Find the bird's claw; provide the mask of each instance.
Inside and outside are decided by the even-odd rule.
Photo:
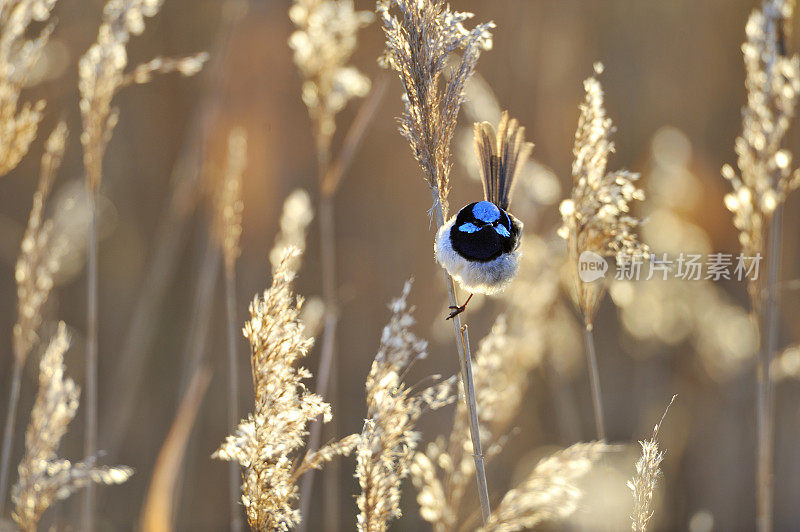
[[[449,315],[446,319],[447,320],[451,319],[465,311],[466,307],[466,302],[465,304],[460,306],[456,306],[452,305],[448,307],[451,311]]]

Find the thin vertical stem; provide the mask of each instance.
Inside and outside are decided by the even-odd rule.
[[[325,532],[338,532],[341,528],[341,516],[340,489],[341,461],[333,460],[326,464],[322,477],[323,496],[322,501],[322,514],[325,520]],[[331,368],[329,391],[330,397],[338,397],[338,368],[335,363]],[[325,437],[325,441],[337,439],[338,435],[336,416],[325,426],[325,432],[331,435],[329,439]]]
[[[209,237],[203,255],[199,273],[196,283],[193,310],[183,354],[184,366],[183,373],[180,384],[180,396],[184,395],[192,375],[205,361],[207,350],[207,339],[213,311],[215,291],[217,287],[220,265],[221,251],[217,243],[213,238]]]
[[[228,410],[228,428],[234,431],[239,421],[239,411],[238,407],[239,387],[237,347],[237,334],[238,330],[236,316],[236,283],[235,266],[226,262],[225,289],[227,314],[228,344],[229,385]],[[243,528],[240,502],[240,490],[241,478],[240,465],[233,460],[229,464],[229,476],[231,523],[231,531],[240,532]]]
[[[172,186],[166,208],[158,227],[150,266],[143,281],[136,305],[125,336],[114,374],[109,380],[108,389],[115,392],[106,398],[111,402],[103,419],[105,429],[102,444],[111,462],[115,461],[120,447],[132,425],[130,421],[142,388],[141,383],[147,364],[152,356],[151,347],[163,307],[163,301],[175,273],[177,261],[184,248],[186,230],[190,216],[194,212],[202,187],[198,185],[208,133],[220,110],[222,87],[226,80],[223,70],[231,38],[240,22],[246,15],[249,1],[225,0],[222,5],[233,9],[224,9],[220,27],[210,54],[210,62],[204,69],[201,82],[203,93],[187,128],[188,132],[170,178]]]
[[[327,397],[335,351],[336,329],[338,318],[336,287],[335,223],[332,197],[324,193],[320,201],[318,218],[320,231],[322,279],[324,308],[324,326],[320,356],[320,361],[315,392],[330,403],[332,398]],[[307,523],[315,474],[316,470],[312,469],[305,473],[301,482],[300,511],[303,519],[298,527],[299,532],[305,532]],[[318,448],[321,442],[322,420],[318,419],[312,424],[307,448],[310,453]],[[325,176],[327,171],[327,155],[320,154],[320,177]]]
[[[97,220],[97,191],[87,184],[90,219],[88,231],[87,262],[87,319],[85,401],[86,409],[86,416],[84,450],[84,455],[88,457],[95,455],[97,448],[97,417],[98,399],[97,395],[98,363],[98,247]],[[94,483],[89,483],[85,492],[82,516],[82,530],[86,532],[94,531],[95,497]]]
[[[461,324],[461,315],[458,314],[452,318],[460,367],[461,379],[464,391],[464,397],[470,424],[470,433],[473,446],[473,456],[475,464],[477,483],[483,521],[485,525],[491,514],[484,460],[478,420],[477,408],[471,364],[471,351],[469,345],[467,326]],[[433,212],[437,230],[444,224],[444,213],[439,198],[439,191],[435,188],[430,188],[433,201]],[[448,295],[451,306],[459,306],[454,283],[451,276],[443,270]]]
[[[606,440],[606,434],[600,383],[595,346],[593,330],[593,325],[590,323],[586,323],[585,330],[585,337],[587,360],[587,364],[589,373],[597,437],[600,440]]]
[[[468,334],[468,326],[465,324],[460,327],[461,339],[464,348],[460,353],[460,364],[462,372],[462,382],[465,392],[465,398],[470,425],[470,432],[473,445],[473,455],[476,471],[476,477],[479,491],[481,506],[481,511],[484,524],[488,521],[491,514],[491,510],[488,497],[488,492],[483,453],[478,422],[477,408],[471,364],[471,353]]]
[[[15,355],[13,365],[13,370],[10,392],[8,409],[4,431],[2,453],[2,462],[0,466],[0,517],[2,517],[5,508],[5,504],[8,486],[8,479],[10,462],[10,458],[16,418],[16,414],[20,392],[21,382],[22,364],[20,358]]]
[[[757,523],[759,532],[770,532],[773,528],[773,476],[775,413],[773,384],[770,375],[770,368],[773,357],[777,349],[779,328],[779,295],[777,289],[781,257],[782,217],[782,205],[778,205],[771,220],[767,246],[768,273],[766,281],[761,323],[762,327],[760,356],[757,372]]]
[[[333,201],[337,190],[364,138],[369,126],[372,122],[388,85],[388,77],[382,76],[373,87],[368,97],[362,104],[345,137],[343,145],[335,161],[331,165],[330,138],[318,133],[317,146],[318,178],[321,196],[318,217],[320,228],[320,236],[323,296],[325,310],[320,363],[315,393],[332,403],[331,398],[326,397],[330,380],[336,379],[333,364],[338,316],[336,285],[336,239]],[[301,480],[300,513],[303,518],[298,528],[298,532],[306,531],[308,513],[315,474],[315,469],[310,469]],[[322,433],[322,423],[319,418],[312,425],[307,449],[312,452],[319,447]],[[336,390],[335,383],[331,383],[331,394],[335,396]],[[335,464],[327,474],[334,475],[337,470]],[[332,493],[330,499],[338,501],[338,494]],[[334,490],[338,490],[338,481],[330,485]],[[336,519],[334,514],[330,520]],[[329,522],[330,526],[336,526]]]

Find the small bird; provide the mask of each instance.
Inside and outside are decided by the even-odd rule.
[[[524,142],[524,128],[520,127],[516,119],[510,119],[507,110],[502,116],[497,131],[489,122],[475,123],[475,152],[479,160],[485,200],[468,204],[446,222],[438,231],[434,244],[435,258],[443,267],[470,295],[462,306],[450,306],[450,319],[463,312],[474,293],[492,294],[502,291],[517,274],[521,255],[519,248],[523,227],[523,223],[507,211],[517,170],[524,165],[534,144]]]

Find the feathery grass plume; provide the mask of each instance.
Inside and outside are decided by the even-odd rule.
[[[648,247],[640,242],[635,232],[642,222],[629,214],[629,201],[644,199],[644,193],[634,185],[640,175],[626,171],[607,172],[608,156],[615,150],[611,136],[614,130],[611,119],[606,116],[602,86],[595,76],[584,81],[585,99],[580,106],[580,116],[573,149],[575,159],[572,166],[573,186],[571,198],[561,202],[559,209],[564,223],[557,233],[567,241],[573,289],[573,296],[584,320],[586,350],[598,440],[606,439],[602,402],[593,333],[593,320],[607,286],[602,281],[584,282],[579,275],[581,257],[588,252],[602,257],[615,256],[618,262],[644,259],[649,255]],[[596,76],[603,72],[602,64],[598,63],[594,66]]]
[[[601,441],[600,442],[577,443],[546,458],[542,459],[528,477],[520,485],[507,493],[493,513],[488,523],[480,530],[487,531],[508,532],[532,528],[545,521],[554,521],[566,519],[578,509],[583,493],[576,484],[611,447]]]
[[[409,386],[402,380],[414,362],[427,356],[427,342],[417,337],[409,328],[414,325],[413,310],[407,303],[412,281],[406,281],[401,296],[390,304],[392,315],[381,336],[381,344],[366,381],[367,417],[358,444],[356,474],[362,490],[356,501],[360,512],[358,516],[358,530],[364,532],[382,532],[387,530],[390,521],[401,516],[400,499],[402,481],[409,473],[409,468],[420,436],[414,429],[417,421],[425,410],[439,408],[453,402],[454,377],[423,388]]]
[[[518,411],[527,384],[529,368],[528,359],[523,358],[509,335],[505,317],[500,315],[489,333],[481,342],[476,355],[474,370],[475,388],[477,401],[481,406],[478,417],[482,442],[487,460],[497,455],[508,437],[508,427]],[[458,520],[464,494],[475,473],[472,461],[473,450],[469,435],[469,420],[465,404],[461,401],[456,408],[454,423],[449,436],[429,443],[424,450],[416,453],[410,468],[412,480],[418,491],[417,499],[422,517],[433,524],[435,531],[442,531],[459,529]]]
[[[78,489],[94,483],[117,484],[125,482],[134,473],[131,468],[120,466],[109,467],[96,465],[97,456],[91,456],[81,462],[74,463],[57,457],[56,453],[63,437],[78,408],[80,391],[74,381],[64,375],[63,356],[69,345],[66,326],[61,322],[40,363],[39,388],[25,439],[26,452],[18,467],[19,480],[12,489],[12,500],[14,504],[13,518],[23,530],[34,530],[42,514],[54,501],[67,498]]]
[[[404,112],[400,119],[400,131],[409,143],[416,159],[425,173],[427,181],[443,211],[447,214],[447,200],[451,162],[451,143],[455,130],[459,108],[463,100],[464,85],[474,70],[481,51],[491,49],[493,22],[481,24],[469,31],[462,24],[474,15],[470,13],[450,11],[443,0],[378,0],[377,11],[383,23],[387,47],[383,61],[397,72],[404,90]],[[440,78],[450,54],[462,49],[462,58],[442,90]],[[397,7],[399,17],[392,14],[392,5]]]
[[[740,175],[729,165],[723,166],[722,176],[731,182],[733,192],[725,196],[725,205],[734,215],[734,225],[740,231],[739,240],[745,254],[754,255],[764,251],[764,227],[776,209],[800,183],[800,169],[791,170],[792,154],[783,148],[785,137],[795,113],[800,85],[800,60],[797,55],[788,56],[785,47],[785,25],[792,19],[794,7],[793,0],[768,0],[763,2],[761,10],[756,10],[751,14],[746,26],[747,41],[742,45],[746,75],[747,104],[742,108],[742,134],[736,139],[735,147]]]
[[[214,458],[237,462],[244,467],[242,498],[251,528],[255,530],[288,530],[300,522],[301,516],[294,506],[297,495],[296,480],[300,474],[335,456],[348,454],[356,443],[354,438],[345,439],[298,461],[297,454],[303,446],[307,434],[306,426],[318,416],[330,419],[330,407],[318,396],[308,391],[302,381],[311,377],[310,371],[294,365],[307,354],[314,340],[305,338],[299,315],[302,300],[294,297],[291,286],[296,273],[289,266],[299,250],[289,247],[274,273],[272,283],[262,297],[256,297],[250,306],[250,318],[245,324],[243,331],[251,346],[251,364],[255,398],[255,409],[226,440],[214,454]]]
[[[239,387],[237,346],[236,291],[236,261],[240,254],[239,242],[242,231],[242,179],[247,161],[247,139],[245,131],[239,127],[229,132],[227,164],[219,186],[214,219],[214,231],[224,257],[225,273],[225,289],[227,332],[228,370],[228,425],[232,430],[236,426],[240,418],[238,407]],[[241,475],[237,464],[232,461],[229,465],[229,480],[231,521],[230,528],[233,532],[238,532],[242,530],[241,508],[239,504]]]
[[[573,150],[575,158],[572,168],[573,184],[572,197],[561,202],[559,209],[564,223],[557,233],[568,242],[569,255],[573,268],[575,295],[577,303],[586,323],[591,324],[605,290],[604,283],[584,283],[578,276],[578,262],[581,254],[588,251],[604,257],[613,256],[620,262],[637,258],[646,258],[649,254],[648,247],[639,242],[636,232],[642,221],[629,214],[629,203],[634,200],[644,200],[644,192],[634,184],[639,178],[639,174],[623,171],[607,171],[608,157],[615,149],[611,136],[615,129],[610,118],[606,115],[602,86],[597,78],[593,76],[584,81],[585,99],[580,108],[580,117]],[[602,73],[603,67],[599,63],[595,65],[596,75]]]
[[[774,393],[770,373],[771,362],[778,349],[778,318],[779,296],[777,288],[780,267],[782,224],[781,208],[788,194],[800,185],[800,170],[791,170],[792,154],[783,148],[786,134],[794,117],[800,88],[800,57],[787,55],[786,35],[794,13],[795,0],[766,0],[749,17],[746,27],[747,41],[742,45],[746,74],[747,103],[742,110],[742,135],[736,139],[735,147],[740,175],[729,165],[722,166],[722,176],[731,182],[733,192],[725,196],[725,205],[734,215],[733,224],[739,231],[739,238],[744,254],[750,256],[765,254],[768,261],[768,276],[750,280],[748,286],[754,322],[758,324],[761,341],[759,363],[757,369],[757,474],[757,528],[762,531],[772,530],[774,419]],[[764,230],[769,225],[769,236]]]
[[[53,220],[44,220],[44,209],[55,177],[62,160],[67,136],[66,124],[61,122],[54,129],[47,140],[42,158],[39,182],[33,198],[33,202],[15,271],[15,278],[17,286],[17,319],[13,329],[12,339],[14,356],[8,412],[4,430],[2,456],[0,468],[0,516],[4,507],[7,490],[12,443],[16,420],[16,413],[21,383],[21,373],[29,354],[38,340],[38,331],[42,321],[42,309],[48,299],[54,283],[54,277],[60,269],[66,245],[64,238],[53,234]]]
[[[55,177],[63,157],[68,131],[65,123],[60,121],[47,140],[41,163],[41,174],[21,247],[21,253],[16,265],[15,276],[17,282],[18,316],[13,332],[15,357],[24,361],[37,340],[37,332],[42,320],[41,309],[48,297],[53,285],[53,277],[60,267],[61,243],[52,239],[53,227],[52,221],[43,219],[43,212]]]
[[[26,102],[20,106],[19,100],[20,94],[51,35],[54,28],[54,22],[48,21],[57,0],[7,0],[0,5],[0,122],[3,126],[0,130],[0,178],[12,170],[26,154],[31,143],[35,138],[45,105],[44,99],[34,103]],[[30,36],[29,25],[43,22],[47,22],[44,28],[35,36]]]
[[[294,271],[299,270],[301,260],[305,250],[307,229],[314,216],[311,200],[307,192],[303,189],[295,189],[284,200],[280,222],[280,230],[269,253],[269,258],[273,273],[283,261],[286,248],[291,247],[298,249],[290,265]]]
[[[352,0],[294,0],[289,12],[290,19],[298,29],[290,37],[289,44],[294,52],[294,61],[303,77],[302,97],[314,125],[314,134],[318,150],[328,152],[335,127],[335,116],[352,98],[365,96],[370,90],[371,81],[354,67],[347,65],[356,48],[358,30],[373,21],[375,15],[367,11],[355,11]]]
[[[650,520],[654,513],[652,503],[656,486],[662,474],[660,469],[660,465],[664,457],[664,452],[659,450],[657,439],[658,434],[668,411],[677,396],[673,396],[666,408],[659,422],[654,428],[652,438],[646,441],[639,441],[642,451],[642,455],[636,464],[636,475],[626,483],[628,487],[632,492],[634,501],[634,510],[631,517],[633,532],[646,532]]]
[[[156,16],[164,0],[109,0],[104,7],[103,20],[99,29],[97,40],[79,60],[79,73],[80,107],[83,123],[82,143],[84,151],[83,157],[90,189],[96,191],[102,179],[102,159],[118,119],[118,110],[112,107],[112,100],[119,90],[128,85],[149,82],[155,72],[165,73],[177,71],[185,76],[191,76],[199,72],[208,57],[206,53],[175,59],[156,58],[133,68],[128,74],[124,72],[128,62],[126,47],[131,37],[139,35],[145,30],[144,18]]]

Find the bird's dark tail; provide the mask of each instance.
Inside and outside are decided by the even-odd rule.
[[[512,190],[517,171],[524,165],[534,145],[524,140],[524,127],[520,127],[517,119],[510,119],[507,110],[502,115],[497,131],[489,122],[474,123],[474,135],[475,151],[480,163],[485,198],[504,210],[508,209]]]

